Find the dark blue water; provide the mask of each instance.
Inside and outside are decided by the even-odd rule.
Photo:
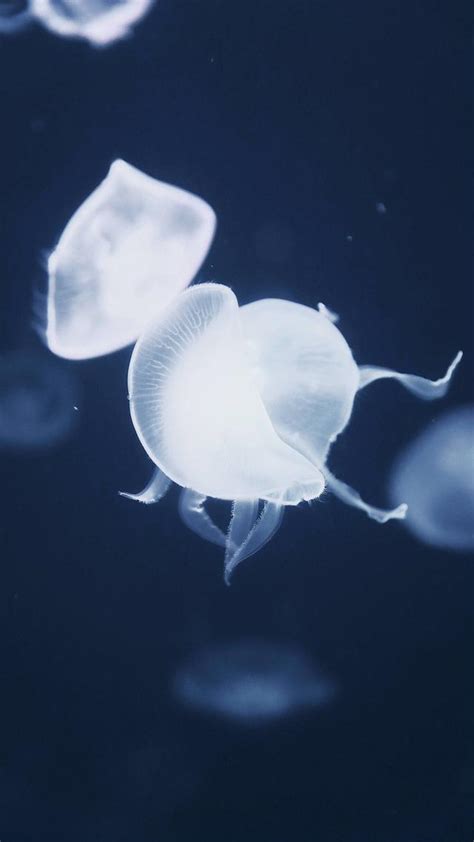
[[[275,540],[237,570],[231,589],[223,585],[221,553],[186,530],[178,518],[175,492],[156,507],[139,507],[117,496],[118,489],[138,490],[148,478],[149,466],[129,420],[126,392],[127,350],[98,360],[67,365],[82,383],[77,432],[66,444],[30,455],[1,454],[0,583],[0,839],[4,842],[218,842],[471,842],[474,825],[474,750],[472,665],[474,573],[471,558],[422,546],[395,522],[381,527],[331,498],[289,512]],[[232,285],[242,303],[262,297],[284,297],[314,306],[321,300],[341,314],[341,327],[358,360],[439,377],[459,347],[467,353],[443,404],[420,404],[394,384],[379,384],[360,396],[351,424],[333,452],[332,466],[368,498],[383,505],[389,468],[398,449],[442,410],[472,399],[471,196],[468,174],[472,147],[469,3],[251,0],[161,0],[130,40],[101,51],[36,30],[0,42],[1,135],[0,350],[36,346],[30,324],[32,291],[44,281],[44,254],[53,246],[69,217],[119,156],[152,175],[203,196],[218,213],[218,235],[198,278]],[[249,636],[302,646],[337,679],[341,692],[328,707],[256,729],[239,728],[180,708],[168,690],[177,666],[195,647]]]

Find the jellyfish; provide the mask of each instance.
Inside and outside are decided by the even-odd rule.
[[[155,502],[163,496],[172,481],[183,487],[179,509],[185,523],[203,537],[225,547],[225,574],[227,582],[235,566],[266,543],[278,528],[284,507],[317,498],[324,489],[324,479],[319,469],[277,435],[258,392],[247,358],[237,299],[229,288],[219,284],[201,284],[178,295],[141,336],[132,353],[128,378],[131,415],[136,432],[145,450],[158,468],[149,486],[139,495],[127,495],[144,502]],[[211,520],[203,507],[207,496],[232,502],[232,514],[227,537]]]
[[[323,473],[328,490],[344,502],[362,510],[381,524],[391,519],[403,519],[406,514],[406,503],[401,503],[391,510],[380,509],[364,502],[356,491],[333,475],[327,464],[330,449],[350,420],[356,395],[361,390],[381,379],[393,379],[418,398],[431,401],[446,394],[453,373],[463,355],[459,351],[442,378],[434,380],[377,366],[358,366],[346,341],[336,325],[339,317],[320,302],[317,310],[297,303],[278,299],[263,299],[240,308],[241,321],[257,387],[273,425],[280,438],[303,455]]]
[[[246,640],[209,646],[197,651],[178,669],[173,682],[174,695],[185,706],[245,724],[260,724],[281,718],[302,709],[319,707],[327,704],[335,695],[335,686],[299,647],[272,643],[260,640]]]
[[[457,355],[444,376],[436,381],[379,367],[356,365],[349,346],[335,324],[337,316],[321,304],[318,311],[290,301],[266,299],[239,308],[232,290],[220,285],[203,284],[180,295],[140,338],[131,357],[128,382],[132,421],[140,441],[157,468],[148,486],[138,495],[124,495],[147,504],[162,499],[172,481],[183,487],[179,510],[184,523],[207,540],[225,546],[225,579],[228,583],[235,566],[261,548],[278,529],[285,507],[317,499],[326,487],[345,502],[360,509],[381,523],[406,516],[405,503],[389,511],[365,503],[356,491],[333,475],[326,464],[331,446],[350,420],[357,391],[382,378],[393,378],[417,396],[428,400],[443,396],[462,354]],[[207,497],[234,501],[227,535],[211,520],[204,506]]]
[[[73,431],[77,418],[75,407],[77,396],[77,387],[69,372],[56,361],[30,352],[11,352],[0,357],[0,447],[16,450],[42,448],[62,442]]]
[[[64,37],[80,38],[86,40],[92,45],[98,47],[106,46],[130,34],[132,28],[152,7],[154,0],[29,0],[21,3],[16,0],[9,0],[0,4],[0,31],[7,32],[17,31],[32,21],[36,21],[52,32]]]
[[[121,160],[116,160],[105,179],[78,209],[66,227],[48,261],[49,287],[43,314],[42,332],[47,345],[57,355],[76,360],[100,356],[122,348],[134,342],[152,317],[193,280],[208,251],[215,230],[215,215],[209,205],[199,198],[183,190],[156,180]]]
[[[444,413],[421,432],[400,456],[395,464],[390,483],[391,497],[403,496],[409,506],[406,525],[417,538],[430,545],[444,549],[465,552],[474,550],[474,405],[466,405]]]
[[[29,26],[32,20],[29,4],[28,0],[0,0],[0,33],[8,34],[18,32]]]

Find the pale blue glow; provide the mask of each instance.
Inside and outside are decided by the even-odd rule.
[[[257,724],[277,719],[305,708],[315,708],[325,705],[334,697],[335,687],[298,647],[249,640],[241,642],[211,646],[198,651],[182,667],[177,673],[174,682],[174,692],[179,701],[191,708],[247,724]]]
[[[393,498],[402,495],[409,505],[406,525],[416,537],[428,544],[451,550],[469,551],[474,549],[474,404],[446,412],[425,428],[400,456],[395,466],[391,482],[391,494]]]
[[[77,422],[77,413],[75,409],[77,398],[77,387],[73,376],[53,359],[29,352],[11,352],[0,357],[0,447],[15,449],[43,448],[60,442],[69,436]]]

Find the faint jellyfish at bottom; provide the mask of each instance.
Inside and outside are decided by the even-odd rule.
[[[63,37],[84,39],[94,46],[99,47],[106,46],[130,34],[132,28],[151,8],[156,0],[28,0],[24,2],[17,0],[4,0],[0,5],[0,32],[11,33],[19,31],[30,23],[36,21],[52,32]]]
[[[70,373],[53,359],[33,352],[19,351],[0,355],[0,448],[17,449],[31,449],[48,447],[58,443],[67,438],[72,431],[77,421],[76,405],[77,399],[77,385]]]
[[[319,707],[328,703],[335,695],[335,685],[323,675],[302,650],[297,647],[256,640],[249,640],[226,644],[213,645],[197,651],[178,671],[173,682],[174,694],[185,706],[247,724],[256,724],[281,718],[302,709]]]
[[[402,453],[394,468],[390,485],[391,497],[397,500],[401,494],[408,504],[407,526],[413,534],[425,543],[446,549],[461,551],[474,551],[474,405],[466,405],[443,414],[424,430]]]

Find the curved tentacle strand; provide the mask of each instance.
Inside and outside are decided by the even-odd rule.
[[[120,496],[145,504],[154,504],[164,497],[172,483],[172,482],[160,468],[156,468],[149,482],[141,492],[135,494],[123,492],[119,492]]]
[[[390,510],[386,510],[375,507],[368,504],[363,500],[358,492],[347,484],[337,479],[325,466],[323,470],[326,480],[328,489],[343,502],[347,504],[363,511],[371,518],[380,523],[385,523],[392,519],[404,519],[407,511],[407,504],[401,504],[394,509]]]
[[[237,547],[230,542],[232,538],[236,539],[238,532],[242,533],[240,527],[249,516],[249,503],[236,501],[234,505],[233,514],[227,542],[225,559],[224,576],[226,584],[230,585],[230,578],[235,568],[243,561],[260,550],[273,536],[280,526],[284,511],[283,506],[266,500],[259,517],[255,519],[253,525],[243,541]],[[233,525],[236,520],[239,527]]]
[[[441,398],[445,395],[449,387],[452,376],[462,358],[463,354],[460,350],[448,368],[446,374],[437,380],[431,380],[420,376],[403,373],[381,367],[373,366],[362,366],[359,368],[360,374],[360,380],[359,389],[362,389],[374,382],[381,379],[394,379],[401,383],[406,389],[418,397],[425,400],[431,400]]]
[[[204,507],[206,496],[191,489],[183,489],[180,496],[179,503],[179,513],[185,525],[198,535],[208,541],[221,546],[226,546],[226,537],[224,533],[213,521],[207,513]]]

